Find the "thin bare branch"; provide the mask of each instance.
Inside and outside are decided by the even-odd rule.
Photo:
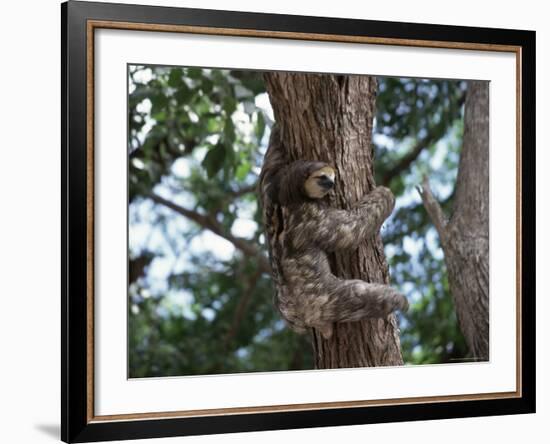
[[[416,160],[423,150],[431,145],[440,139],[433,134],[429,134],[429,135],[419,140],[407,154],[400,159],[400,161],[387,171],[383,176],[380,185],[388,186],[394,178],[409,168],[412,163]]]
[[[230,191],[228,194],[232,197],[239,197],[246,194],[256,192],[258,184],[254,182],[254,184],[247,186],[245,186],[241,188],[234,191]]]
[[[209,230],[232,243],[238,249],[248,256],[253,256],[257,258],[258,266],[262,272],[269,273],[271,269],[267,259],[258,248],[247,240],[239,237],[234,236],[226,231],[215,219],[207,215],[204,215],[176,204],[152,192],[146,195],[155,202],[164,206],[180,214],[204,228]]]
[[[249,277],[244,293],[241,296],[234,313],[232,323],[224,339],[224,349],[227,349],[229,345],[238,332],[240,325],[248,307],[250,301],[254,292],[254,290],[261,275],[261,271],[259,268],[253,275]]]
[[[429,184],[428,178],[425,175],[422,186],[418,186],[417,189],[422,199],[423,204],[439,235],[443,244],[446,239],[446,233],[447,219],[438,201],[434,196]]]
[[[416,143],[408,153],[404,156],[392,167],[384,174],[381,180],[380,185],[388,186],[393,179],[400,174],[408,169],[413,162],[417,159],[424,149],[437,142],[445,135],[443,134],[436,134],[438,129],[433,127],[428,129],[428,134]],[[465,91],[457,100],[457,104],[460,108],[465,100]]]

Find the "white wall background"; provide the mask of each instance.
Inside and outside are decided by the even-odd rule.
[[[0,8],[0,215],[0,333],[0,441],[8,443],[27,443],[38,444],[58,441],[60,401],[60,340],[60,215],[60,16],[58,0],[28,0],[23,2],[3,2]],[[544,105],[550,98],[550,88],[546,79],[550,78],[550,30],[543,2],[533,0],[489,2],[474,0],[443,2],[432,0],[377,2],[280,0],[268,2],[254,0],[118,1],[122,3],[136,3],[295,14],[525,29],[537,30],[537,272],[539,279],[537,286],[538,414],[531,415],[344,427],[152,440],[140,442],[163,443],[271,443],[307,441],[337,442],[438,443],[462,443],[469,441],[517,442],[537,435],[548,436],[547,423],[550,419],[550,385],[546,376],[550,369],[548,346],[550,330],[544,314],[550,307],[547,297],[550,284],[542,279],[550,261],[544,259],[544,250],[550,248],[550,234],[543,228],[549,224],[550,210],[546,190],[550,190],[550,176],[542,169],[550,162],[549,137],[545,130],[550,114]]]

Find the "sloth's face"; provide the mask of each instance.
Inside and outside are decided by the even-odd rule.
[[[318,199],[322,198],[334,188],[335,180],[335,172],[333,168],[329,166],[323,166],[323,167],[312,172],[305,181],[304,188],[306,194],[309,198]]]

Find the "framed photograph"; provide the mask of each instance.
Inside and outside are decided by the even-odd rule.
[[[535,32],[525,31],[69,1],[62,8],[62,439],[67,443],[524,413],[535,412]]]

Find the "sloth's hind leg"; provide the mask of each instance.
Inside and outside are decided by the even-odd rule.
[[[375,283],[370,283],[358,280],[343,282],[347,283],[338,291],[338,296],[341,304],[344,308],[348,300],[351,309],[355,309],[353,313],[347,310],[343,310],[339,315],[340,319],[336,322],[343,322],[367,318],[378,318],[385,317],[395,310],[399,310],[403,312],[408,310],[408,302],[404,295],[391,286]]]
[[[337,284],[331,286],[327,295],[317,297],[308,304],[306,318],[310,320],[309,324],[320,330],[326,339],[332,335],[332,324],[336,322],[347,322],[358,321],[365,318],[380,318],[385,317],[396,310],[406,311],[408,307],[408,301],[404,296],[391,286],[357,280],[339,280]]]

